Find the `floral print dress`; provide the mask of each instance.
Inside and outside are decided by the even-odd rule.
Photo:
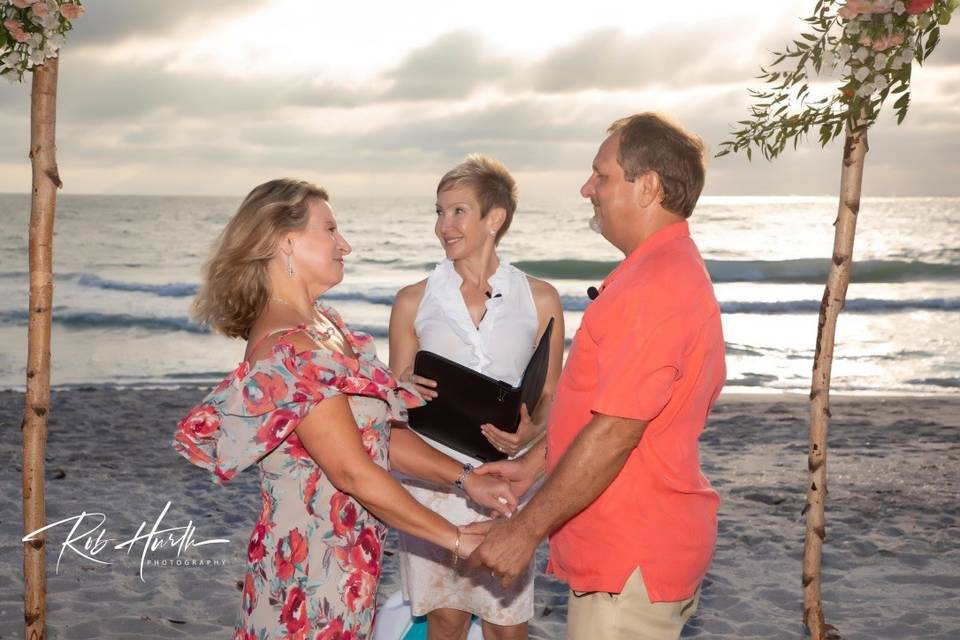
[[[390,422],[406,420],[406,409],[423,403],[417,394],[401,385],[377,357],[370,335],[349,331],[338,314],[318,301],[316,307],[339,327],[358,358],[350,358],[323,348],[299,352],[285,339],[291,334],[309,328],[301,327],[282,334],[269,355],[251,366],[244,361],[178,424],[173,447],[189,461],[212,472],[216,483],[224,483],[255,462],[260,473],[262,506],[247,545],[247,568],[243,583],[240,614],[233,638],[245,640],[284,638],[309,640],[366,639],[371,632],[386,527],[351,497],[335,488],[300,442],[294,430],[314,405],[336,394],[346,394],[366,450],[373,462],[387,469]]]

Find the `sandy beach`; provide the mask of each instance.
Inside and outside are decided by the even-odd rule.
[[[201,389],[119,390],[100,387],[53,392],[47,455],[47,522],[71,519],[48,532],[48,634],[50,638],[227,638],[237,610],[248,532],[259,505],[256,473],[247,472],[223,489],[213,486],[208,475],[176,456],[168,444],[176,421],[205,393]],[[828,621],[836,625],[844,638],[960,638],[960,397],[858,397],[834,397],[829,463],[830,491],[824,564],[824,600]],[[807,438],[806,403],[802,396],[722,396],[702,440],[703,467],[722,497],[718,550],[703,589],[700,610],[683,636],[693,638],[802,638],[800,575]],[[8,436],[0,444],[0,477],[6,490],[0,496],[0,638],[22,638],[20,419],[22,393],[0,391],[0,422]],[[546,559],[543,545],[539,551],[534,638],[550,639],[563,637],[566,588],[542,572]],[[176,548],[176,542],[144,551],[144,539],[117,550],[114,546],[150,529],[170,502],[161,524],[180,538],[189,522],[192,543],[228,538],[229,543]],[[389,538],[380,598],[397,589],[395,537]],[[71,534],[73,548],[60,548]]]

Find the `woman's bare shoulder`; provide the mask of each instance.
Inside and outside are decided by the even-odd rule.
[[[397,293],[394,300],[394,307],[411,308],[416,308],[420,303],[426,290],[427,279],[402,287]]]
[[[537,306],[544,305],[554,306],[559,305],[560,301],[559,295],[555,287],[546,281],[527,275],[528,282],[535,302]]]

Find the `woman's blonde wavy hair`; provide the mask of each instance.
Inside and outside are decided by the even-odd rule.
[[[275,179],[255,187],[246,197],[213,245],[210,258],[203,268],[201,287],[193,301],[192,314],[195,320],[229,337],[248,338],[253,324],[262,311],[270,294],[268,283],[268,264],[276,253],[282,236],[289,232],[304,229],[309,219],[308,207],[313,198],[328,202],[329,196],[326,190],[308,182],[290,179]]]

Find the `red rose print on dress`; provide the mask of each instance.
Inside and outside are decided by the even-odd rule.
[[[345,602],[349,610],[354,612],[367,607],[372,606],[374,597],[377,589],[377,578],[373,575],[362,571],[358,571],[348,575],[346,582],[346,587],[344,595]]]
[[[252,573],[248,572],[245,575],[243,591],[242,592],[242,609],[249,615],[253,611],[256,606],[257,597],[254,585]]]
[[[287,633],[287,637],[291,640],[304,638],[309,624],[307,616],[305,592],[300,588],[295,586],[288,589],[285,601],[281,612],[280,621],[286,627]]]
[[[257,437],[258,441],[266,445],[267,451],[271,450],[280,444],[286,435],[290,433],[296,426],[299,422],[300,417],[292,411],[285,409],[279,409],[272,412],[269,417],[260,428],[257,433]]]
[[[303,445],[301,440],[297,437],[296,433],[292,433],[287,439],[285,444],[286,446],[285,452],[291,457],[301,461],[306,461],[313,462],[313,458]]]
[[[274,559],[276,574],[280,580],[287,581],[294,576],[297,566],[306,560],[308,552],[308,545],[306,540],[301,534],[298,529],[294,529],[289,535],[278,543]]]
[[[202,404],[194,408],[178,425],[180,431],[192,439],[201,439],[210,437],[219,429],[221,422],[219,413],[213,406]]]
[[[342,619],[338,617],[327,622],[316,635],[314,640],[342,640],[344,628]]]
[[[266,523],[258,522],[253,531],[249,540],[247,557],[249,562],[254,563],[258,562],[264,558],[265,554],[264,538],[265,538],[267,531]]]
[[[333,529],[334,535],[341,538],[346,536],[347,532],[353,530],[357,520],[357,511],[355,502],[345,493],[337,491],[330,501],[330,518]]]
[[[251,377],[245,385],[243,392],[245,407],[250,414],[259,415],[275,409],[277,401],[285,399],[287,392],[287,384],[282,375],[262,372],[258,372]]]

